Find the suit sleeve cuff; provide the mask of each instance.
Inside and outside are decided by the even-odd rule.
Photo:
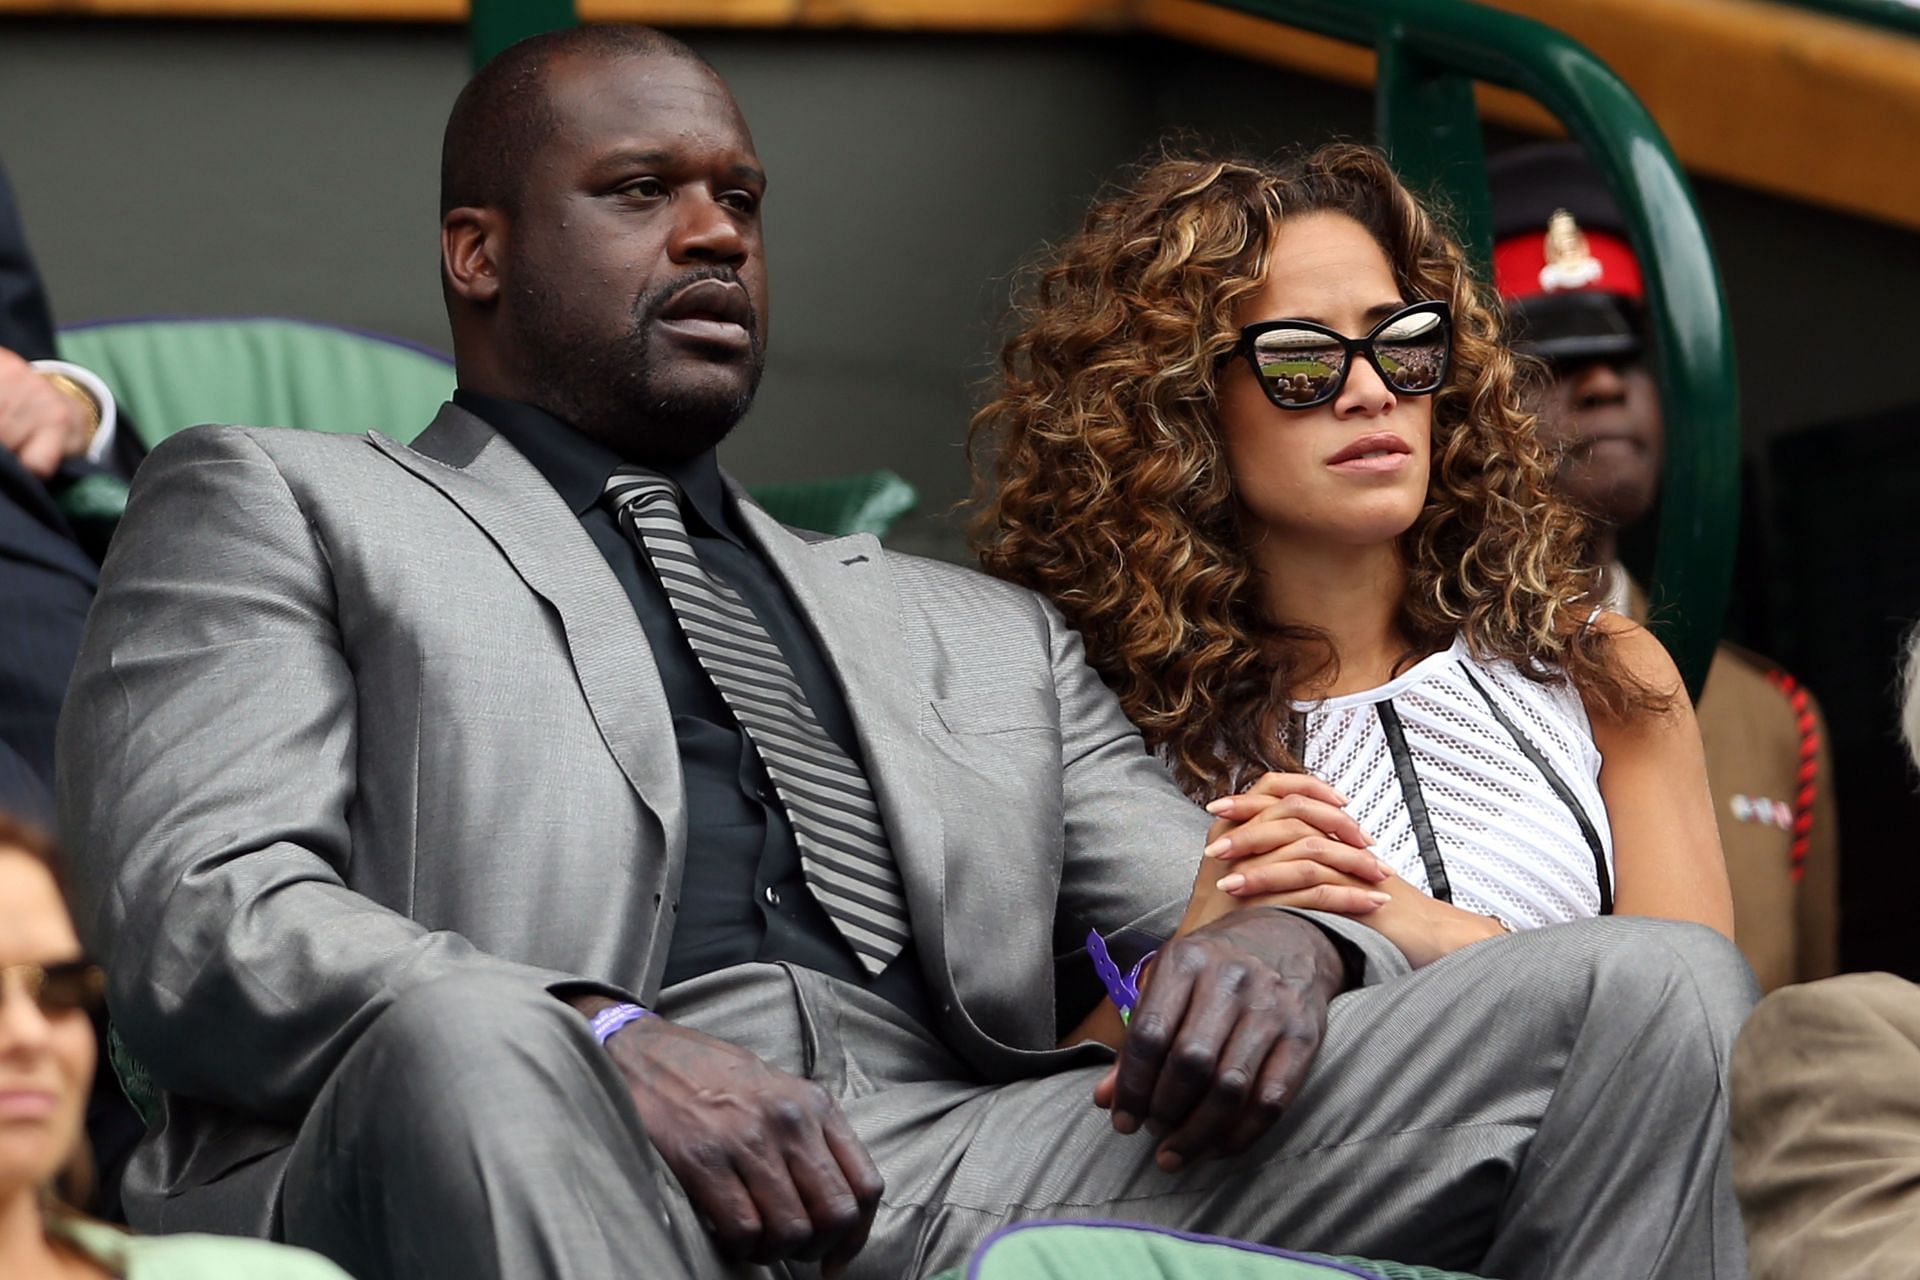
[[[1346,970],[1345,991],[1378,984],[1411,972],[1412,967],[1398,947],[1377,931],[1362,923],[1340,915],[1293,908],[1282,908],[1314,924],[1326,934],[1340,955]]]
[[[84,389],[93,400],[99,413],[99,424],[84,454],[88,461],[98,464],[110,456],[117,427],[117,410],[115,398],[103,380],[96,374],[83,366],[55,359],[44,359],[31,362],[33,368],[44,373],[58,373],[70,379]]]

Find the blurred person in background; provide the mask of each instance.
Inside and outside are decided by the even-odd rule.
[[[1576,144],[1547,143],[1516,149],[1491,158],[1496,284],[1514,319],[1516,347],[1545,361],[1551,380],[1539,407],[1542,436],[1556,455],[1554,483],[1592,522],[1587,561],[1605,572],[1609,607],[1638,621],[1647,619],[1648,599],[1619,560],[1619,533],[1648,517],[1657,498],[1665,441],[1659,390],[1650,368],[1643,279],[1615,203],[1598,173]],[[1831,768],[1818,706],[1797,680],[1761,656],[1724,642],[1716,652],[1697,710],[1720,839],[1733,892],[1735,936],[1765,990],[1837,971],[1837,836]]]
[[[104,981],[99,970],[86,961],[57,882],[53,847],[40,833],[0,813],[0,1275],[9,1280],[76,1280],[106,1276],[126,1280],[346,1280],[336,1268],[316,1256],[281,1246],[213,1237],[138,1238],[82,1216],[73,1206],[84,1201],[90,1165],[81,1121],[96,1065],[97,1043],[87,1014],[99,1005]]]
[[[1803,1280],[1807,1277],[1904,1277],[1914,1275],[1920,1255],[1920,987],[1888,972],[1850,974],[1780,989],[1762,1000],[1736,1042],[1731,1071],[1734,1176],[1748,1235],[1753,1280]],[[1900,731],[1916,772],[1920,770],[1920,629],[1914,630],[1902,663]]]
[[[55,727],[95,585],[105,541],[62,508],[61,497],[84,478],[103,471],[123,479],[131,475],[142,450],[121,421],[107,385],[86,369],[56,359],[52,315],[5,172],[0,169],[0,808],[50,820]]]

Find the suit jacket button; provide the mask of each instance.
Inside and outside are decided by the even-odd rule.
[[[782,898],[778,889],[773,886],[768,886],[764,891],[764,896],[767,903],[772,906],[777,907],[781,904]]]

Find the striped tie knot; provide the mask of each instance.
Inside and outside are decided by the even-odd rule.
[[[674,482],[659,474],[630,467],[621,467],[613,473],[603,488],[602,502],[619,517],[630,506],[637,505],[647,508],[669,506],[677,515],[680,505],[680,490]]]
[[[781,649],[749,606],[728,583],[703,565],[683,523],[678,485],[656,473],[623,466],[609,479],[601,495],[627,537],[641,549],[665,592],[683,636],[759,756],[792,827],[807,885],[867,973],[878,976],[904,949],[910,937],[904,890],[865,770],[824,729]]]

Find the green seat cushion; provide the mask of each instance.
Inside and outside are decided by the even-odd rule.
[[[260,1240],[200,1234],[135,1236],[104,1224],[81,1219],[56,1218],[49,1222],[49,1233],[62,1237],[121,1280],[350,1280],[346,1273],[321,1256],[306,1250]]]
[[[1138,1224],[1102,1221],[1036,1221],[1001,1229],[979,1246],[966,1267],[941,1273],[931,1280],[1128,1280],[1460,1280],[1475,1280],[1466,1274],[1357,1258],[1296,1252],[1258,1244]]]
[[[882,470],[857,475],[819,480],[756,485],[750,491],[755,500],[784,525],[836,535],[864,532],[883,538],[898,518],[917,506],[918,494],[910,483],[892,471]]]
[[[454,391],[454,367],[445,356],[397,339],[342,327],[284,318],[173,318],[108,321],[69,328],[58,336],[61,357],[97,372],[113,390],[148,449],[185,428],[206,423],[232,423],[342,433],[378,432],[410,444]],[[892,471],[880,470],[855,476],[756,486],[752,495],[781,523],[834,535],[867,532],[883,537],[898,518],[918,503],[911,484]],[[124,488],[105,479],[63,501],[71,518],[116,520],[125,500]]]
[[[63,330],[59,336],[61,357],[99,373],[134,420],[141,439],[149,448],[182,429],[205,423],[237,423],[343,433],[375,430],[407,442],[420,432],[454,390],[454,367],[444,356],[394,339],[334,326],[281,318],[117,320]]]

